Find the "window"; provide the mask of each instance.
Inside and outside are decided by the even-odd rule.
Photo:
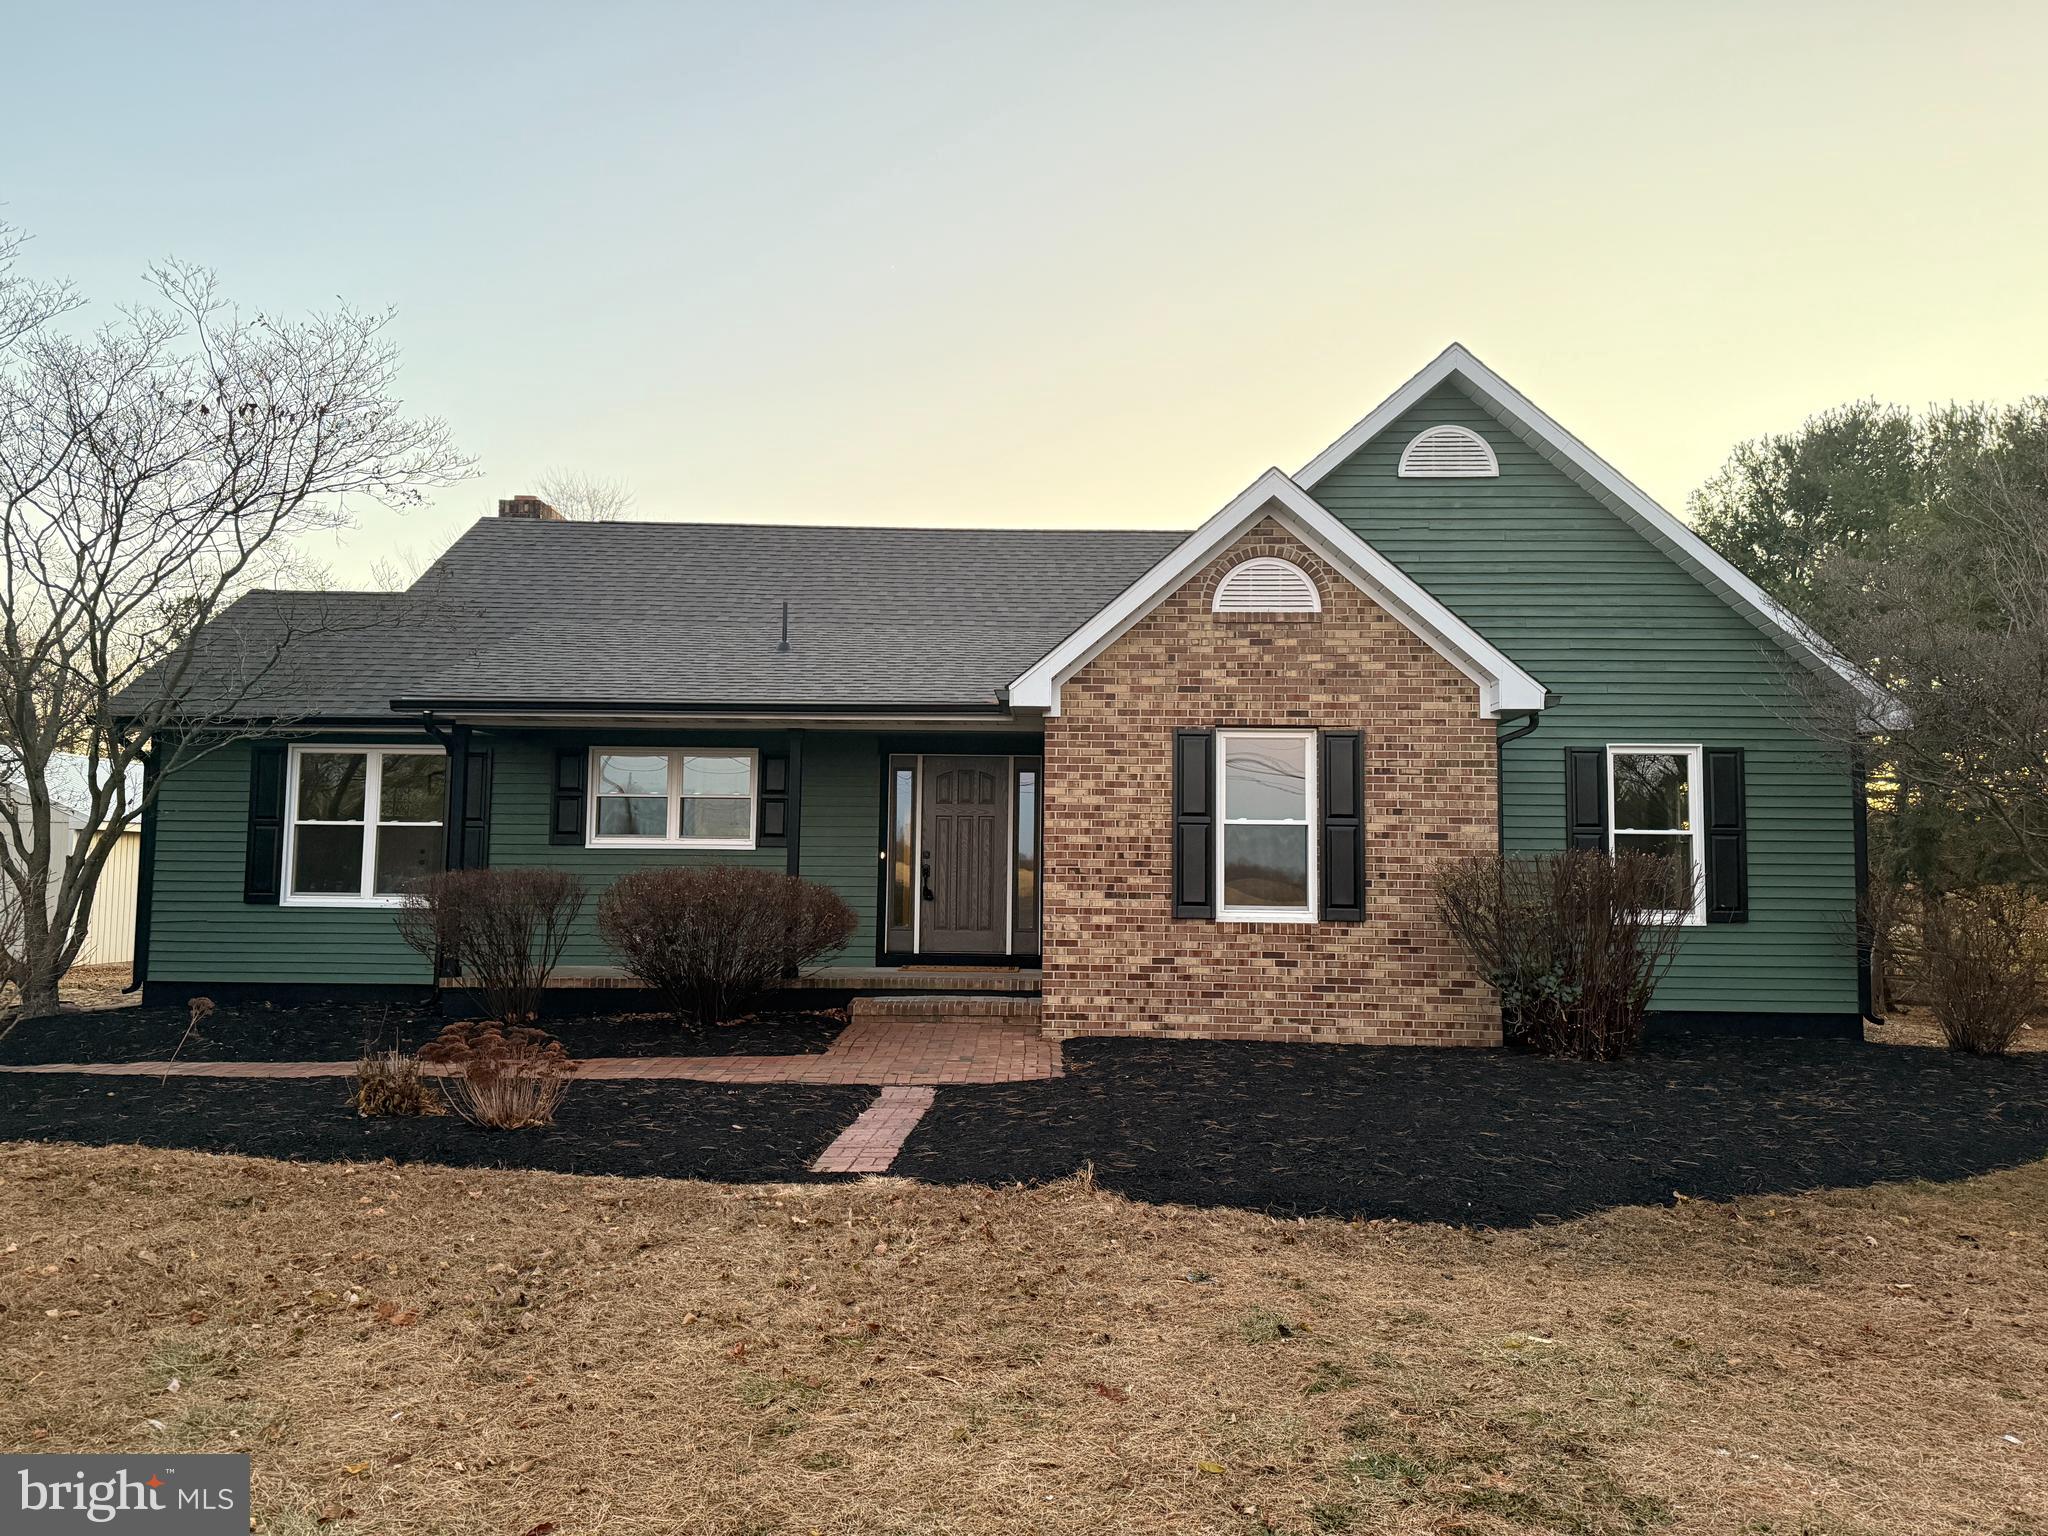
[[[758,753],[751,749],[663,750],[656,749],[595,749],[591,756],[591,844],[659,843],[690,847],[744,849],[755,846]]]
[[[1014,760],[1014,844],[1012,850],[1013,953],[1035,953],[1038,949],[1041,879],[1040,760],[1020,758]]]
[[[1701,747],[1697,745],[1671,746],[1613,746],[1608,748],[1609,822],[1609,851],[1637,851],[1662,856],[1670,862],[1672,887],[1670,916],[1688,923],[1704,922],[1703,835]]]
[[[1320,595],[1312,579],[1296,565],[1278,558],[1263,557],[1246,560],[1230,570],[1218,585],[1211,605],[1214,613],[1320,613]]]
[[[291,835],[287,846],[286,901],[306,905],[397,904],[408,882],[443,869],[447,757],[439,748],[367,748],[293,746],[290,777]]]
[[[1426,429],[1407,444],[1399,460],[1398,475],[1402,478],[1487,478],[1500,476],[1498,461],[1489,443],[1477,433],[1461,426],[1446,424]]]
[[[1313,921],[1317,855],[1312,829],[1314,814],[1314,733],[1303,731],[1227,731],[1218,733],[1221,836],[1219,840],[1219,919],[1242,921]]]

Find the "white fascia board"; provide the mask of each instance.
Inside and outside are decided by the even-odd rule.
[[[1281,470],[1272,467],[1122,593],[1010,685],[1011,707],[1059,714],[1060,684],[1087,664],[1264,516],[1271,515],[1478,685],[1482,716],[1542,709],[1545,688],[1319,504]]]
[[[1295,479],[1309,490],[1454,374],[1492,408],[1514,421],[1584,477],[1587,482],[1741,614],[1781,644],[1803,654],[1853,688],[1865,700],[1872,724],[1878,728],[1903,723],[1904,713],[1896,699],[1708,545],[1690,526],[1674,516],[1464,347],[1455,342],[1305,466]]]

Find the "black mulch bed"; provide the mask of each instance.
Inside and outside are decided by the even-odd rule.
[[[1690,1038],[1654,1044],[1640,1058],[1614,1066],[1555,1061],[1507,1052],[1116,1040],[1068,1041],[1064,1080],[943,1089],[890,1171],[933,1182],[1039,1182],[1092,1165],[1097,1183],[1135,1199],[1270,1211],[1504,1226],[1577,1215],[1612,1206],[1902,1180],[1959,1178],[2048,1156],[2048,1055],[1981,1061],[1930,1050],[1837,1041]]]
[[[269,1080],[118,1078],[68,1074],[0,1074],[0,1139],[51,1140],[98,1145],[128,1144],[308,1161],[375,1161],[383,1158],[466,1167],[511,1167],[583,1174],[682,1177],[740,1182],[808,1179],[808,1164],[874,1100],[875,1090],[865,1087],[589,1081],[573,1084],[552,1128],[514,1131],[482,1130],[455,1116],[364,1119],[350,1107],[350,1079]]]
[[[220,1007],[180,1049],[190,1017],[186,1007],[129,1008],[67,1013],[20,1021],[0,1042],[0,1065],[149,1061],[169,1059],[200,1061],[353,1060],[366,1042],[414,1048],[436,1037],[448,1019],[428,1007],[352,1003],[282,1007],[243,1005]],[[544,1019],[544,1025],[574,1057],[821,1053],[845,1026],[843,1015],[821,1012],[765,1014],[740,1024],[712,1029],[681,1029],[665,1014],[598,1014]]]

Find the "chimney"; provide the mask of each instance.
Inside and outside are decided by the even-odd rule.
[[[523,493],[499,501],[497,515],[501,518],[514,518],[543,521],[564,521],[562,514],[539,497],[528,493]]]

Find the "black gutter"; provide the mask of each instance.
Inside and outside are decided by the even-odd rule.
[[[1869,900],[1868,792],[1866,757],[1860,746],[1851,750],[1852,817],[1857,946],[1856,961],[1860,1016],[1866,1021],[1882,1023],[1874,1013],[1873,934],[1871,928],[1872,915]]]
[[[1518,711],[1524,723],[1513,730],[1497,735],[1496,770],[1496,794],[1497,850],[1504,859],[1507,853],[1505,838],[1505,807],[1506,801],[1505,746],[1533,733],[1541,723],[1542,710]],[[1546,707],[1551,701],[1550,696],[1546,695]]]
[[[808,703],[712,702],[678,703],[577,699],[570,700],[412,699],[393,699],[391,708],[413,715],[429,712],[445,713],[542,713],[741,716],[836,716],[960,714],[1008,715],[1009,707],[1000,701],[901,703]]]

